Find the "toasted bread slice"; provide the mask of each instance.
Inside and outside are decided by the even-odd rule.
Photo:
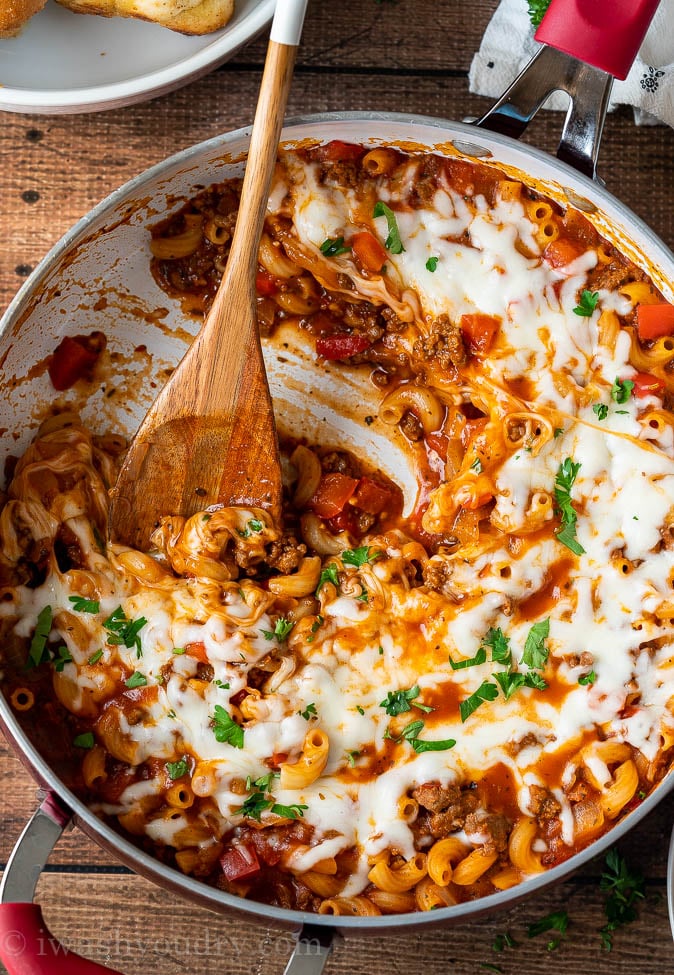
[[[76,13],[95,14],[108,17],[116,16],[137,18],[157,23],[176,31],[191,35],[207,34],[223,27],[231,18],[234,7],[234,0],[57,0],[61,5]]]
[[[0,5],[0,37],[12,37],[18,34],[26,21],[45,6],[46,0],[1,0]]]

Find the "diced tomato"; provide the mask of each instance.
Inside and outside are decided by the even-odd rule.
[[[248,688],[242,688],[241,690],[232,695],[230,699],[230,703],[236,707],[239,707],[244,700],[249,696],[249,692]]]
[[[319,517],[328,519],[333,518],[340,513],[354,493],[358,484],[358,480],[339,473],[330,473],[323,476],[315,493],[308,503],[308,507],[312,509]]]
[[[319,355],[328,360],[338,360],[347,358],[363,351],[371,345],[371,341],[364,335],[356,334],[347,334],[343,333],[317,337],[316,350]]]
[[[279,290],[278,282],[272,274],[266,270],[262,269],[257,271],[256,280],[256,289],[258,296],[267,297],[275,295]]]
[[[352,502],[356,507],[365,512],[374,515],[380,514],[391,502],[392,498],[392,492],[386,487],[366,476],[361,478],[352,498]]]
[[[654,375],[646,373],[638,373],[633,377],[634,387],[634,395],[640,398],[644,398],[650,395],[660,396],[664,393],[665,385],[663,381]]]
[[[326,144],[318,147],[312,150],[312,158],[322,161],[336,162],[343,161],[357,160],[363,155],[365,151],[362,146],[338,140],[332,140]]]
[[[54,352],[48,367],[48,371],[52,384],[56,390],[63,391],[70,388],[80,379],[88,375],[96,362],[100,352],[87,347],[84,338],[66,336],[57,347]]]
[[[380,272],[387,260],[387,254],[384,248],[374,235],[367,231],[363,231],[356,234],[351,238],[350,243],[353,254],[364,269],[373,273]]]
[[[426,436],[426,442],[429,448],[436,452],[443,461],[447,461],[447,455],[449,442],[448,437],[442,434],[431,433]]]
[[[483,354],[490,350],[502,321],[497,317],[479,313],[462,315],[460,322],[461,329],[468,343],[471,352]]]
[[[639,304],[636,309],[637,333],[641,340],[647,341],[674,334],[674,305],[665,302],[654,304]]]
[[[195,658],[205,664],[209,663],[205,645],[203,642],[193,642],[195,643],[190,643],[185,646],[185,653],[190,656]]]
[[[553,268],[563,267],[569,264],[582,254],[581,245],[576,241],[571,240],[567,238],[560,237],[548,244],[543,252],[543,256],[546,262]]]
[[[260,864],[254,846],[246,844],[240,844],[229,848],[220,859],[221,868],[226,879],[231,882],[253,875],[260,871]]]
[[[325,520],[329,531],[333,534],[338,534],[345,531],[355,535],[359,534],[358,517],[357,511],[352,505],[347,504],[341,512],[332,518]]]

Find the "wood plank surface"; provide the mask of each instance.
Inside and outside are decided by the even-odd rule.
[[[136,174],[187,146],[249,122],[266,44],[261,38],[236,55],[235,60],[188,87],[148,103],[96,114],[53,116],[2,114],[0,133],[0,311],[4,309],[28,275],[59,237],[104,197]],[[674,970],[674,948],[668,926],[665,889],[667,845],[674,815],[674,796],[670,796],[620,843],[620,851],[646,878],[647,896],[635,923],[617,932],[612,953],[603,952],[598,931],[604,923],[604,897],[598,885],[602,862],[592,862],[572,878],[505,913],[455,926],[376,938],[352,937],[338,940],[327,967],[328,975],[377,975],[422,970],[429,975],[476,973],[495,965],[505,973],[578,973],[663,975]],[[288,116],[325,111],[392,111],[458,119],[480,116],[490,102],[468,92],[467,71],[497,0],[476,0],[471,5],[452,0],[364,0],[346,3],[311,0]],[[290,934],[255,923],[215,916],[133,875],[76,829],[62,838],[38,887],[48,923],[68,947],[130,974],[142,971],[268,975],[282,971],[291,949]],[[674,244],[674,197],[671,174],[674,132],[666,126],[636,128],[631,111],[622,108],[607,119],[599,169],[609,188],[670,245]],[[0,864],[5,864],[13,843],[36,804],[36,785],[5,743],[0,745]],[[549,912],[567,908],[571,921],[568,934],[556,952],[546,951],[546,937],[527,939],[526,926]],[[526,140],[553,152],[562,119],[560,113],[544,113]],[[519,945],[500,954],[491,948],[496,936],[508,929]]]

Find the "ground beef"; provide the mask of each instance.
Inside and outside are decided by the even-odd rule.
[[[520,739],[516,741],[510,742],[506,745],[506,749],[511,756],[514,757],[521,751],[530,746],[537,744],[539,741],[538,737],[533,732],[528,732]]]
[[[417,442],[423,439],[424,433],[423,425],[413,412],[406,411],[399,424],[399,428],[404,435],[412,442]]]
[[[321,456],[321,466],[324,473],[339,473],[350,477],[359,478],[360,474],[355,459],[348,453],[337,451],[331,451]]]
[[[417,357],[426,361],[430,360],[444,371],[463,366],[467,360],[467,355],[462,332],[458,324],[452,323],[447,315],[442,314],[433,322],[429,335],[418,340],[414,346],[414,352]]]
[[[277,570],[282,574],[287,574],[298,568],[307,550],[306,545],[300,543],[291,535],[286,535],[278,542],[270,544],[265,561],[272,568]]]
[[[432,558],[423,566],[423,579],[424,583],[428,588],[446,595],[449,594],[451,587],[451,579],[453,572],[453,564],[443,559],[439,559]]]
[[[439,175],[442,169],[442,158],[434,154],[422,158],[418,167],[410,197],[410,201],[413,206],[427,207],[432,203],[439,186]]]
[[[341,187],[354,187],[359,184],[361,177],[361,173],[360,162],[353,160],[342,160],[340,161],[326,161],[320,166],[318,179],[320,184],[333,185]]]
[[[561,811],[561,805],[550,791],[539,786],[533,785],[529,789],[530,797],[530,807],[533,814],[540,824],[557,817]]]
[[[387,333],[397,334],[403,331],[407,328],[407,324],[398,317],[392,309],[386,308],[381,310],[380,317],[383,321]]]
[[[472,791],[455,786],[443,787],[436,783],[425,783],[413,791],[412,795],[423,809],[419,819],[419,830],[436,838],[444,837],[463,828],[467,818],[478,806],[478,797]]]
[[[589,272],[587,282],[587,290],[594,291],[601,289],[605,289],[610,291],[614,291],[629,280],[634,280],[634,269],[627,266],[618,259],[607,264],[599,264]]]
[[[465,819],[465,829],[467,833],[474,833],[486,836],[484,844],[484,853],[487,854],[504,852],[508,844],[509,823],[505,816],[497,813],[493,813],[482,816],[471,812]]]

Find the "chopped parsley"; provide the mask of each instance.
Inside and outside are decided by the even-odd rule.
[[[532,24],[535,28],[539,26],[547,10],[551,0],[527,0],[529,17]]]
[[[430,740],[420,739],[419,735],[424,729],[424,721],[419,719],[409,723],[402,731],[398,738],[394,738],[387,731],[384,737],[399,743],[404,740],[409,742],[417,754],[429,751],[437,751],[448,750],[454,747],[456,743],[455,739],[437,740]]]
[[[53,659],[54,669],[58,672],[62,672],[66,663],[72,662],[73,659],[67,646],[60,645]]]
[[[357,568],[363,565],[372,563],[381,557],[381,552],[370,548],[370,546],[365,545],[355,549],[348,549],[342,552],[341,558],[343,563]]]
[[[247,797],[243,804],[237,811],[246,817],[260,821],[263,812],[269,810],[276,815],[291,819],[297,819],[303,815],[308,806],[303,804],[282,805],[275,802],[274,798],[265,791],[256,791]]]
[[[128,620],[120,604],[103,623],[103,627],[108,631],[107,643],[111,645],[123,645],[129,649],[135,647],[138,659],[142,656],[142,647],[139,632],[147,623],[147,619],[143,616],[135,620]]]
[[[32,638],[29,650],[27,666],[29,668],[38,666],[49,658],[46,648],[47,640],[51,630],[53,615],[51,605],[46,605],[40,612],[37,618],[35,630]]]
[[[183,647],[174,647],[171,652],[175,655],[183,655],[186,653],[186,649]]]
[[[303,710],[298,710],[297,713],[307,721],[311,720],[312,717],[317,716],[317,711],[315,703],[311,703]]]
[[[600,930],[603,950],[611,951],[613,932],[619,927],[634,921],[637,916],[636,903],[645,897],[644,877],[632,871],[624,859],[614,847],[607,852],[605,859],[605,869],[600,876],[600,889],[607,894],[605,905],[605,913],[608,921]]]
[[[584,686],[592,685],[597,680],[597,676],[594,670],[591,670],[589,673],[585,674],[578,678],[578,684]]]
[[[481,646],[490,648],[493,662],[504,664],[506,666],[510,666],[512,659],[512,652],[510,648],[510,639],[503,632],[500,627],[496,628],[490,628],[483,639]]]
[[[527,933],[528,938],[533,938],[543,933],[550,931],[559,932],[559,936],[549,940],[546,946],[549,951],[555,950],[558,946],[561,938],[567,931],[569,920],[568,913],[564,910],[553,912],[528,926]]]
[[[432,273],[436,271],[439,261],[439,257],[435,256],[432,256],[427,259],[425,267],[428,271]]]
[[[582,555],[585,551],[576,538],[577,513],[574,509],[570,493],[581,465],[573,462],[568,456],[560,466],[557,473],[555,483],[555,499],[561,516],[562,526],[560,530],[556,532],[556,538],[576,555]]]
[[[482,473],[483,467],[480,459],[476,458],[474,462],[470,465],[470,469],[474,471],[478,474]]]
[[[100,601],[87,599],[79,596],[70,596],[69,600],[73,605],[73,609],[77,612],[96,614],[100,611]]]
[[[633,381],[627,379],[625,380],[616,377],[612,385],[611,392],[611,396],[614,401],[621,405],[625,404],[631,397],[635,384]]]
[[[347,751],[346,756],[347,756],[347,760],[350,766],[353,767],[355,766],[355,760],[360,756],[360,752],[357,750],[353,750],[351,751]]]
[[[357,707],[356,705],[356,710],[360,713],[358,714],[364,715],[365,713],[364,709],[362,706],[358,705]]]
[[[563,435],[564,433],[564,429],[560,427],[558,427],[554,429],[554,437],[555,439]]]
[[[217,741],[223,743],[227,743],[239,749],[243,748],[244,738],[244,729],[236,723],[225,709],[220,705],[216,705],[214,709],[214,713],[212,717],[214,735]]]
[[[126,687],[130,689],[146,686],[148,682],[145,675],[138,671],[135,671],[125,682]]]
[[[588,290],[583,290],[578,305],[574,307],[573,312],[577,315],[583,317],[591,317],[596,308],[599,296],[598,292],[592,292]]]
[[[597,403],[593,405],[593,411],[596,415],[599,421],[605,420],[608,416],[609,410],[607,405],[602,403]]]
[[[323,585],[328,581],[338,588],[339,584],[338,571],[335,563],[331,563],[322,569],[319,579],[315,594],[318,595]]]
[[[237,534],[242,538],[250,538],[253,533],[258,533],[262,532],[265,524],[257,519],[250,519],[247,523],[246,528],[242,531],[237,529]]]
[[[282,617],[276,620],[276,623],[273,631],[262,630],[260,631],[266,640],[270,641],[275,638],[280,643],[284,642],[294,626],[294,623]]]
[[[324,621],[324,617],[319,613],[316,618],[312,624],[310,630],[310,635],[306,637],[306,642],[309,643],[313,642],[315,638],[315,633],[317,632]]]
[[[344,237],[341,236],[336,238],[327,238],[320,246],[320,250],[323,255],[327,257],[334,257],[350,251],[351,247],[344,244]]]
[[[88,659],[88,665],[92,665],[98,662],[102,658],[103,654],[103,649],[101,648],[92,654]]]
[[[229,682],[224,682],[220,679],[214,679],[212,682],[214,685],[222,689],[229,689],[230,687]]]
[[[475,656],[469,659],[463,659],[458,662],[454,662],[450,655],[449,660],[450,666],[452,670],[459,670],[468,668],[473,666],[477,666],[485,663],[487,658],[486,650],[484,646],[481,646]]]
[[[533,670],[540,670],[544,669],[549,654],[549,650],[545,645],[545,641],[549,635],[550,625],[550,619],[548,618],[533,624],[526,638],[522,660],[523,663]]]
[[[506,947],[510,948],[514,948],[518,946],[518,944],[509,932],[505,930],[505,932],[497,934],[492,945],[492,949],[497,952],[502,952]]]
[[[405,249],[402,243],[395,215],[393,211],[383,201],[378,201],[375,205],[373,212],[373,218],[384,216],[386,218],[388,231],[388,235],[385,241],[385,248],[393,254],[401,254]]]
[[[386,698],[380,702],[379,706],[384,708],[389,716],[396,716],[400,714],[411,710],[412,705],[425,713],[434,710],[432,707],[414,702],[420,693],[420,689],[418,685],[414,686],[406,690],[389,691]]]
[[[459,709],[461,721],[465,722],[469,716],[481,706],[481,704],[487,701],[494,701],[498,695],[498,689],[497,685],[489,681],[485,680],[476,691],[463,701],[460,702]]]
[[[78,748],[89,749],[93,748],[95,741],[93,732],[87,732],[76,736],[73,740],[73,745]]]
[[[175,762],[166,762],[166,768],[170,779],[174,781],[186,775],[189,770],[189,766],[186,757]]]

